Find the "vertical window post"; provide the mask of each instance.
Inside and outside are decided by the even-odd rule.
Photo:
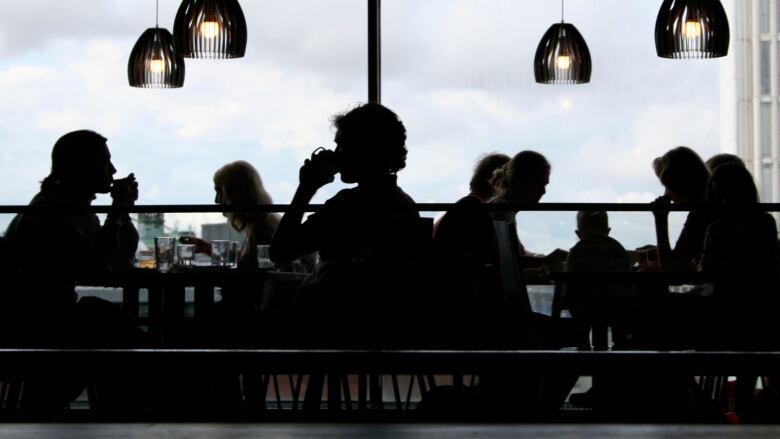
[[[381,0],[368,0],[368,82],[369,102],[376,103],[381,103]]]

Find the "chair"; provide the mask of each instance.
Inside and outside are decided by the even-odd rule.
[[[493,225],[496,234],[501,291],[503,300],[514,307],[522,316],[529,317],[533,315],[524,277],[522,265],[520,259],[520,251],[515,224],[503,221],[494,221]]]

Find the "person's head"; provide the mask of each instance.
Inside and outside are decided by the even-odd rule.
[[[653,165],[655,173],[666,189],[666,193],[675,203],[694,203],[704,201],[706,193],[709,174],[707,167],[698,154],[688,147],[680,146],[669,151],[662,156],[655,159]]]
[[[726,205],[749,205],[759,203],[759,196],[758,191],[752,176],[748,170],[743,166],[737,163],[729,163],[718,166],[709,181],[709,189],[708,199],[717,204]]]
[[[370,180],[396,173],[406,166],[407,150],[405,145],[406,139],[406,130],[402,122],[394,112],[379,104],[370,103],[359,106],[344,114],[333,117],[333,124],[336,129],[335,141],[338,166],[342,182],[352,183]]]
[[[609,235],[611,230],[609,226],[607,212],[603,211],[579,211],[577,214],[577,228],[575,231],[576,235],[581,239],[596,235],[605,236]]]
[[[495,195],[496,189],[494,182],[494,175],[496,171],[510,161],[510,157],[504,154],[496,153],[493,153],[482,156],[476,163],[470,183],[470,190],[472,194],[484,201],[488,200]]]
[[[546,192],[546,187],[549,182],[551,167],[548,161],[542,154],[532,151],[523,151],[517,154],[494,175],[494,181],[497,186],[497,196],[503,197],[507,202],[526,203],[537,203]]]
[[[50,174],[42,181],[42,191],[59,187],[85,194],[109,193],[116,170],[111,162],[111,156],[107,146],[107,139],[94,131],[81,130],[68,133],[59,138],[53,146],[51,157],[52,162]]]
[[[721,153],[713,156],[708,159],[705,164],[707,168],[712,175],[716,168],[724,164],[731,163],[735,163],[745,167],[744,161],[736,155],[727,153]]]
[[[246,205],[263,204],[272,204],[272,199],[265,189],[259,174],[252,165],[244,161],[237,161],[225,165],[216,171],[214,175],[215,203],[220,204]],[[243,213],[232,213],[227,215],[232,226],[240,231],[244,229],[255,215],[251,215]]]

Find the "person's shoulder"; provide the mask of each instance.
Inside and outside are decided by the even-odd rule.
[[[359,194],[356,187],[352,187],[339,190],[337,193],[325,201],[323,204],[327,206],[336,205],[343,203],[347,203],[351,202],[355,200],[359,197]]]
[[[570,249],[570,253],[575,255],[596,253],[618,255],[618,256],[626,254],[626,250],[618,241],[611,237],[604,235],[594,235],[580,240]]]

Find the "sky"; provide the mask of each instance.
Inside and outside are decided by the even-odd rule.
[[[141,32],[155,24],[155,3],[150,0],[27,0],[23,2],[8,2],[0,19],[0,200],[1,204],[27,204],[48,172],[51,147],[60,135],[76,129],[91,128],[107,137],[119,178],[133,171],[140,183],[140,204],[212,204],[214,171],[224,164],[241,158],[255,164],[275,202],[289,203],[296,186],[299,166],[318,146],[333,147],[331,117],[367,100],[366,0],[241,0],[250,33],[246,57],[238,60],[187,60],[185,88],[174,90],[147,90],[128,87],[126,71],[129,53]],[[547,28],[561,19],[560,2],[546,0],[384,0],[383,5],[383,103],[398,113],[408,129],[408,167],[399,173],[399,185],[418,202],[453,202],[467,193],[473,162],[483,153],[497,151],[511,155],[529,148],[545,154],[554,167],[544,202],[649,202],[664,191],[650,168],[653,159],[672,147],[687,144],[706,158],[719,151],[719,60],[671,61],[656,57],[652,33],[660,2],[641,0],[568,0],[565,5],[565,20],[574,24],[586,39],[594,62],[591,84],[572,86],[535,85],[532,64],[536,46]],[[523,213],[518,216],[519,234],[528,249],[544,253],[575,244],[573,213]],[[655,241],[650,213],[611,215],[612,234],[629,249]],[[198,231],[200,223],[223,220],[218,214],[168,215],[168,225]],[[171,29],[179,1],[160,0],[159,25]],[[322,202],[345,185],[336,183],[321,190],[314,202]],[[0,230],[12,217],[0,216]],[[678,228],[682,217],[676,214],[671,221]]]

